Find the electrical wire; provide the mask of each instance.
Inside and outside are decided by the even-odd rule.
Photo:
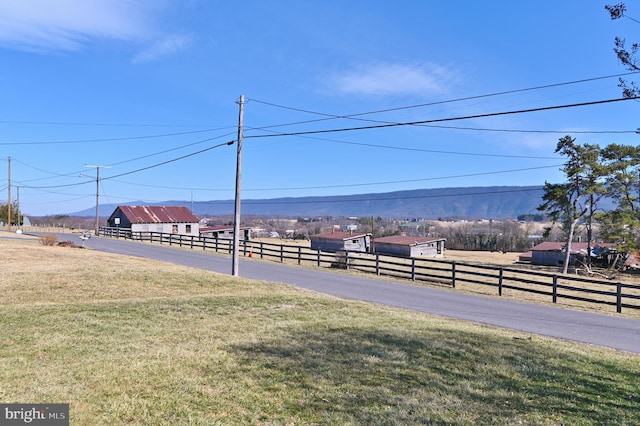
[[[404,151],[421,152],[452,155],[461,155],[485,157],[500,158],[536,159],[551,160],[557,161],[560,157],[527,156],[519,155],[497,154],[478,153],[454,151],[432,150],[428,149],[404,147],[356,142],[344,141],[340,140],[307,136],[301,136],[307,139],[316,140],[348,145],[363,146],[367,147],[388,149]]]
[[[188,144],[173,148],[158,152],[122,161],[110,164],[110,166],[114,166],[119,165],[138,160],[170,152],[200,144],[206,142],[213,140],[219,139],[225,137],[235,134],[235,132],[229,133],[201,140]]]
[[[493,117],[500,116],[553,110],[605,104],[624,101],[640,99],[640,97],[631,97],[629,98],[620,98],[563,105],[559,105],[519,110],[489,113],[455,117],[407,122],[400,122],[358,127],[331,129],[271,134],[267,135],[245,135],[245,139],[252,138],[262,138],[316,134],[365,130],[418,125],[431,123],[472,119]]]
[[[224,128],[217,128],[213,129],[208,129],[195,131],[171,133],[137,136],[113,138],[90,139],[72,140],[50,141],[26,142],[0,142],[0,145],[4,146],[13,145],[43,145],[66,144],[92,143],[97,142],[110,142],[117,141],[136,140],[169,137],[187,135],[199,133],[203,133],[215,131],[223,129]]]
[[[154,168],[181,160],[187,158],[209,151],[213,149],[228,145],[232,145],[235,141],[228,142],[212,146],[201,150],[159,163],[127,172],[119,174],[104,178],[102,179],[111,179],[128,175],[136,173]]]
[[[0,124],[38,125],[49,125],[72,126],[93,126],[116,127],[210,127],[212,124],[168,124],[164,123],[160,124],[138,123],[102,123],[80,122],[67,122],[45,121],[30,121],[8,120],[0,120]]]
[[[187,158],[209,151],[213,149],[228,145],[232,145],[236,141],[232,141],[220,144],[219,144],[188,154],[155,164],[115,175],[108,177],[104,177],[100,180],[107,180],[115,178],[140,172],[181,160]],[[26,188],[35,189],[40,189],[57,188],[78,186],[86,184],[92,181],[83,181],[85,182],[70,184],[63,185],[41,186],[25,186]],[[95,182],[95,178],[93,181]]]
[[[246,188],[242,190],[247,192],[256,191],[264,192],[269,191],[309,190],[318,189],[322,189],[341,188],[370,186],[420,182],[436,180],[440,180],[490,175],[536,170],[562,167],[562,164],[553,165],[515,169],[484,172],[445,176],[403,180],[360,183],[333,185],[308,186],[302,187],[266,188]],[[116,181],[118,182],[137,186],[157,188],[161,189],[184,190],[207,191],[233,191],[233,189],[227,188],[222,189],[218,188],[198,188],[176,187],[156,185],[140,184],[129,182]]]
[[[618,74],[584,79],[567,82],[544,85],[521,89],[517,89],[480,95],[466,97],[449,100],[439,101],[421,104],[372,111],[346,115],[337,115],[280,105],[274,103],[248,98],[248,102],[255,102],[279,108],[323,116],[327,118],[317,121],[323,121],[327,119],[350,119],[362,116],[396,111],[410,109],[420,108],[424,107],[465,101],[512,94],[549,88],[582,83],[612,78],[618,78],[639,73],[639,71]],[[292,125],[292,124],[281,124],[264,128],[269,128]],[[292,123],[296,125],[301,123]]]

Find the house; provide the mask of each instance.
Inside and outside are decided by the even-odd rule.
[[[430,233],[435,231],[435,225],[431,223],[422,221],[413,221],[411,222],[405,222],[398,225],[399,230],[401,231],[403,235],[414,236],[426,236]]]
[[[311,249],[316,250],[320,250],[330,252],[346,251],[369,252],[371,245],[371,233],[343,232],[332,232],[328,233],[318,234],[310,236],[311,244]]]
[[[133,233],[140,232],[148,232],[167,233],[185,235],[199,236],[199,220],[187,207],[179,206],[118,206],[107,220],[107,224],[109,227],[129,230]]]
[[[446,238],[435,238],[411,236],[389,236],[374,239],[374,251],[377,253],[413,258],[439,258],[444,257],[445,245]]]
[[[563,266],[566,253],[566,242],[543,242],[533,247],[530,252],[530,261],[533,265],[556,266]],[[592,243],[591,252],[592,260],[598,260],[608,264],[610,254],[616,254],[615,243],[601,243]],[[570,264],[574,264],[583,260],[588,254],[588,244],[584,242],[573,242],[571,246]],[[520,261],[524,261],[528,258],[527,253],[520,256]]]
[[[213,227],[206,227],[200,229],[200,236],[207,237],[219,239],[233,239],[234,233],[234,226],[215,226]],[[241,234],[240,239],[246,241],[250,240],[251,236],[251,227],[240,227]]]

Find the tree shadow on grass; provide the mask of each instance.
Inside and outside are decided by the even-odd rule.
[[[318,331],[296,330],[283,337],[270,338],[229,348],[239,359],[243,375],[251,380],[256,401],[269,394],[270,407],[260,408],[270,420],[294,415],[304,423],[339,424],[491,424],[640,424],[640,390],[636,381],[640,366],[594,360],[578,353],[556,350],[532,341],[450,330],[386,331],[352,328],[332,328]]]

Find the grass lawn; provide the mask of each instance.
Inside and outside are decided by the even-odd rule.
[[[438,424],[457,425],[499,424],[640,425],[640,356],[368,304],[343,300],[282,285],[246,280],[169,264],[66,247],[44,247],[33,241],[0,241],[3,261],[0,265],[0,402],[33,403],[70,403],[71,425],[176,425],[283,424],[374,425]]]

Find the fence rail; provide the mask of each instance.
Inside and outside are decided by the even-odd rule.
[[[375,253],[363,253],[346,251],[332,252],[311,249],[301,246],[248,241],[242,240],[240,244],[240,255],[300,265],[358,270],[367,273],[415,281],[431,282],[449,286],[453,288],[463,284],[494,289],[497,295],[502,296],[505,289],[549,297],[554,304],[560,299],[571,300],[591,304],[615,306],[616,312],[621,313],[623,309],[640,309],[640,286],[618,282],[596,280],[578,276],[555,274],[529,270],[434,259],[405,258]],[[233,240],[226,239],[155,232],[133,232],[129,229],[113,228],[100,228],[100,235],[109,237],[156,243],[227,254],[231,254],[233,249]]]

